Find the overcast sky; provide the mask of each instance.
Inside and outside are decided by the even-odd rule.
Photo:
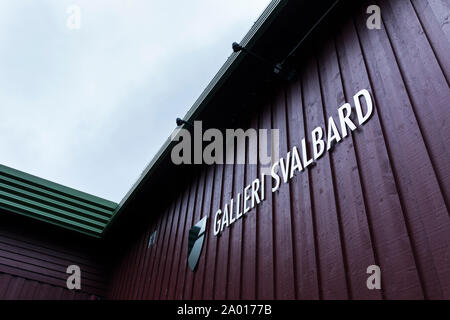
[[[242,39],[270,1],[266,0],[183,0],[164,1],[143,0],[0,0],[0,163],[119,203],[174,128],[176,117],[183,117],[231,53],[231,43]],[[81,10],[80,29],[70,29],[67,24],[70,14],[66,10],[72,5],[77,5]]]

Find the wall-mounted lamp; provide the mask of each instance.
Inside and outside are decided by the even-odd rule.
[[[246,48],[235,42],[232,45],[233,51],[236,53],[242,51],[252,56],[261,62],[272,68],[274,73],[276,74],[280,74],[284,71],[281,64],[275,64],[251,51]]]
[[[177,118],[176,121],[177,126],[188,125],[186,126],[193,127],[193,123],[192,125],[191,123],[184,120],[180,118]]]

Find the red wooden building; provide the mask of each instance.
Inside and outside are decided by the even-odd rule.
[[[0,298],[43,299],[364,299],[450,299],[450,25],[448,21],[450,5],[446,0],[309,1],[273,0],[240,44],[247,49],[232,54],[184,118],[183,128],[192,130],[189,124],[201,120],[204,128],[279,129],[279,156],[283,158],[296,147],[300,148],[305,137],[306,152],[312,153],[311,132],[318,127],[326,128],[330,118],[339,119],[339,108],[348,101],[355,111],[354,94],[366,89],[374,105],[370,119],[324,153],[322,157],[271,192],[274,179],[265,178],[264,199],[218,235],[214,234],[217,212],[260,176],[261,164],[174,165],[170,157],[175,142],[168,139],[122,202],[116,204],[4,167],[0,168]],[[192,272],[188,263],[189,230],[207,216],[196,268]],[[81,267],[81,290],[69,290],[66,286],[66,267],[74,264]],[[381,289],[369,289],[367,267],[377,265],[381,271]],[[380,7],[380,28],[375,27],[376,11],[372,5]],[[244,158],[249,159],[253,150],[247,144]],[[281,63],[282,73],[275,72],[272,64]]]

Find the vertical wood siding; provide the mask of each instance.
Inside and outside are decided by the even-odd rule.
[[[448,21],[450,6],[446,0],[387,0],[366,2],[352,17],[317,34],[305,50],[299,78],[285,86],[274,89],[270,99],[260,107],[247,126],[253,128],[280,128],[280,156],[284,156],[317,126],[324,126],[329,116],[337,117],[337,109],[362,89],[368,89],[374,98],[374,114],[367,123],[317,161],[317,165],[298,174],[275,193],[266,190],[266,200],[217,237],[212,235],[214,213],[257,177],[260,167],[253,165],[217,165],[206,169],[194,179],[190,185],[129,249],[114,272],[109,297],[115,299],[373,299],[450,299],[450,220],[449,216],[450,186],[450,28]],[[209,218],[204,247],[196,271],[191,273],[187,265],[187,231],[206,214]],[[381,30],[369,30],[366,26],[365,8],[376,2],[381,8],[383,22]],[[368,290],[366,268],[373,264],[381,266],[383,290]],[[148,237],[156,229],[158,233],[156,243],[147,249]]]

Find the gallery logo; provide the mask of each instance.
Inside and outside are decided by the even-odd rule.
[[[190,269],[194,271],[198,262],[203,245],[206,228],[207,216],[201,219],[198,223],[191,228],[189,232],[188,247],[188,261]]]
[[[156,230],[150,235],[148,243],[148,248],[150,248],[154,243],[155,245],[156,239],[157,231]]]

